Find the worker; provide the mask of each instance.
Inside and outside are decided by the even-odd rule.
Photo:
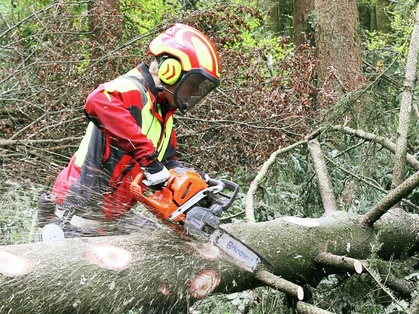
[[[127,73],[109,82],[102,84],[87,97],[84,110],[89,122],[86,132],[77,151],[71,159],[66,168],[61,171],[56,179],[51,193],[42,195],[39,201],[39,220],[46,224],[41,231],[41,239],[45,241],[83,235],[91,235],[110,234],[111,226],[115,229],[115,221],[120,221],[123,216],[134,217],[127,214],[137,201],[129,192],[130,183],[141,170],[145,176],[145,185],[154,186],[165,183],[169,175],[168,169],[184,166],[177,160],[176,149],[176,138],[173,126],[175,110],[184,114],[220,84],[220,66],[218,54],[213,44],[206,35],[194,28],[183,24],[175,24],[151,41],[148,52],[156,58],[149,65],[142,63]],[[135,220],[128,225],[142,228],[150,222],[145,218],[135,214]],[[121,231],[124,226],[117,226]]]

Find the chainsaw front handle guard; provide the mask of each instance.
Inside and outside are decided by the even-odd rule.
[[[218,192],[218,195],[222,195],[225,199],[220,201],[223,204],[219,204],[222,206],[223,210],[224,211],[228,209],[232,204],[236,198],[238,193],[239,187],[239,185],[231,181],[230,181],[223,179],[220,181],[224,184],[224,189],[222,191]],[[228,194],[224,193],[226,190],[231,193]]]

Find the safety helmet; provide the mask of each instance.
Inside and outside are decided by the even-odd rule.
[[[149,53],[155,56],[159,62],[158,76],[164,84],[171,85],[178,84],[173,93],[175,103],[179,110],[184,113],[195,105],[220,84],[220,63],[218,55],[214,45],[208,37],[201,32],[194,28],[183,24],[178,23],[165,31],[153,40],[149,46]]]

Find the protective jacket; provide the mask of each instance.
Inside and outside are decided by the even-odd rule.
[[[177,109],[157,98],[157,91],[152,77],[147,66],[143,63],[130,71],[114,80],[101,85],[88,96],[84,109],[86,115],[90,122],[78,150],[71,159],[67,167],[61,171],[56,180],[52,193],[56,195],[59,208],[75,208],[80,215],[88,216],[96,213],[101,207],[105,218],[117,218],[132,207],[136,202],[129,192],[130,183],[140,170],[140,166],[146,166],[157,159],[169,168],[181,165],[176,159],[176,139],[173,127],[173,112]],[[95,212],[86,213],[87,209]]]

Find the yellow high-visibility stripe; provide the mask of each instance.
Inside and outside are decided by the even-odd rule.
[[[175,36],[177,42],[181,44],[181,45],[185,45],[184,40],[184,33],[191,32],[199,38],[203,44],[207,46],[214,59],[214,64],[212,65],[216,68],[210,70],[215,72],[219,78],[220,77],[219,60],[216,52],[213,48],[211,42],[200,33],[194,30],[190,29],[184,29],[178,31]],[[195,37],[191,37],[191,42],[192,40]],[[192,42],[194,45],[195,46],[194,42]],[[199,58],[199,53],[198,56]]]
[[[138,86],[131,80],[128,78],[122,76],[112,81],[108,82],[104,84],[105,90],[107,92],[113,92],[116,90],[122,93],[134,90],[139,90]]]
[[[147,95],[148,99],[147,105],[142,109],[142,124],[141,128],[142,132],[146,137],[152,141],[154,147],[159,151],[158,160],[161,161],[164,156],[170,141],[170,139],[173,127],[173,117],[170,117],[166,123],[165,133],[163,139],[160,144],[160,146],[158,146],[161,136],[162,126],[159,120],[153,116],[153,114],[151,110],[152,102],[149,95]],[[161,110],[159,106],[159,113],[161,116]]]
[[[154,118],[151,109],[152,102],[151,99],[149,99],[146,105],[141,111],[142,119],[141,131],[146,137],[152,141],[154,147],[157,147],[158,142],[160,138],[161,131],[161,125],[157,118]],[[149,96],[147,97],[150,98]]]
[[[137,77],[142,74],[140,72],[137,68],[134,68],[124,75],[119,77],[112,81],[108,82],[104,84],[104,89],[103,93],[111,103],[111,98],[109,94],[117,90],[117,91],[122,93],[131,91],[136,90],[140,91],[141,87],[142,86],[139,86],[137,81],[135,77]]]
[[[158,158],[159,161],[162,161],[164,157],[168,145],[170,141],[172,131],[173,127],[173,116],[171,116],[168,120],[166,124],[165,134],[160,146],[158,149],[158,151],[160,151]]]
[[[75,154],[75,163],[78,167],[82,167],[86,159],[91,139],[92,139],[93,130],[94,126],[93,122],[89,122],[87,129],[78,149],[76,153]]]

